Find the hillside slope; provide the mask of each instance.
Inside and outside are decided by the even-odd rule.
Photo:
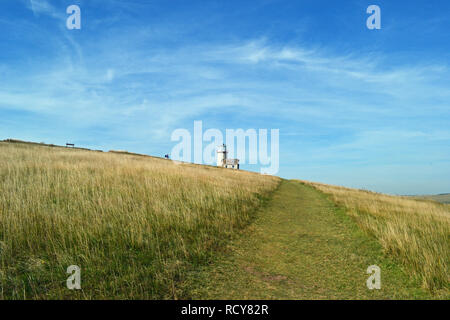
[[[27,144],[0,142],[0,299],[171,299],[175,298],[290,299],[378,299],[449,298],[448,266],[449,262],[450,210],[447,205],[303,181],[288,181],[248,172],[173,162],[168,160],[129,154],[105,153]],[[368,290],[366,286],[366,268],[376,264],[382,269],[382,290]],[[75,264],[82,269],[82,290],[68,290],[66,286],[67,268]]]
[[[438,295],[450,297],[450,278],[449,274],[450,256],[450,205],[427,200],[418,200],[408,197],[392,196],[368,191],[303,181],[307,184],[329,195],[331,200],[344,209],[351,216],[361,229],[376,238],[383,248],[386,254],[393,257],[403,265],[412,278],[419,280],[424,287]]]
[[[185,164],[176,164],[170,160],[14,143],[0,142],[0,284],[0,299],[140,298],[138,299],[175,298],[175,288],[187,269],[207,263],[215,253],[216,249],[250,222],[261,203],[279,184],[279,178],[241,171]],[[71,264],[81,267],[82,290],[71,291],[66,288],[67,269]]]

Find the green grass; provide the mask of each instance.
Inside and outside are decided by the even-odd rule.
[[[409,276],[395,263],[383,254],[380,244],[361,230],[343,210],[335,206],[325,195],[311,187],[296,181],[283,181],[280,187],[266,207],[259,214],[255,222],[248,228],[221,253],[212,264],[199,270],[192,270],[187,280],[182,283],[180,295],[185,298],[204,299],[423,299],[434,298],[430,293],[420,288],[420,284],[411,280]],[[369,290],[366,285],[367,277],[366,270],[369,265],[378,265],[381,269],[382,290]]]
[[[304,181],[303,182],[328,195],[333,202],[345,209],[347,213],[357,224],[363,230],[374,237],[382,245],[384,252],[404,266],[410,276],[420,281],[422,287],[441,297],[450,296],[450,279],[448,269],[450,262],[450,205],[428,200],[419,200],[408,197],[393,196],[380,193]]]

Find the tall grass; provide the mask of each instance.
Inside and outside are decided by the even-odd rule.
[[[137,156],[5,143],[0,144],[0,299],[64,299],[68,298],[101,299],[119,298],[132,299],[177,298],[177,283],[189,269],[208,262],[215,251],[229,238],[249,222],[256,207],[280,183],[278,178],[240,171],[186,164],[175,164],[171,161]],[[66,268],[71,265],[81,266],[82,290],[74,291],[66,289]]]
[[[423,287],[445,296],[449,296],[450,290],[449,266],[450,262],[450,205],[424,200],[417,200],[405,197],[393,196],[360,190],[302,181],[331,196],[335,203],[346,208],[348,212],[362,228],[377,238],[387,253],[393,256],[404,264],[409,273],[422,282]]]

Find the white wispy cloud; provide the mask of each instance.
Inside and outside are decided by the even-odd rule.
[[[51,3],[46,0],[29,0],[28,4],[28,8],[33,11],[34,15],[38,16],[42,14],[45,15],[58,19],[65,19],[64,12],[60,12],[57,10],[55,8]]]
[[[357,58],[327,55],[317,50],[292,47],[276,47],[262,40],[226,45],[187,47],[170,52],[158,51],[148,54],[138,49],[102,48],[102,54],[85,57],[79,45],[71,41],[67,43],[79,49],[67,57],[68,50],[60,48],[65,53],[59,61],[52,60],[53,66],[49,71],[46,66],[39,74],[28,75],[28,81],[38,83],[38,90],[18,93],[19,97],[14,100],[10,93],[3,93],[3,99],[19,108],[20,97],[28,97],[36,102],[32,105],[24,103],[22,108],[32,108],[50,113],[65,109],[70,98],[72,107],[67,112],[75,111],[86,104],[92,104],[102,117],[106,105],[112,114],[120,111],[128,115],[140,109],[135,106],[145,99],[152,105],[161,107],[171,120],[160,121],[154,126],[173,126],[185,119],[204,112],[210,108],[224,108],[235,107],[238,112],[263,112],[281,108],[289,112],[286,118],[293,115],[319,118],[348,117],[349,112],[355,115],[366,112],[394,114],[401,113],[404,108],[414,109],[420,113],[421,105],[408,105],[418,97],[427,98],[443,92],[440,81],[429,84],[437,74],[448,77],[448,69],[444,66],[431,68],[426,66],[403,67],[386,70],[381,69],[372,61]],[[365,101],[364,95],[376,98],[385,95],[397,100],[393,102],[405,104],[394,107],[392,101],[377,102]],[[416,89],[422,86],[428,87],[426,92]],[[261,79],[259,75],[266,73],[269,77]],[[339,111],[345,111],[347,115],[341,115]],[[57,102],[50,104],[49,99]],[[255,65],[249,68],[246,64]]]

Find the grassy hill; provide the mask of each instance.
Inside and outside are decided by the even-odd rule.
[[[373,192],[309,182],[303,182],[329,195],[334,202],[345,209],[348,214],[354,219],[361,229],[376,238],[383,247],[386,254],[393,257],[403,265],[411,276],[421,281],[423,287],[443,296],[448,296],[450,289],[450,280],[448,268],[450,264],[450,205],[426,200],[418,200],[407,197],[392,196]]]
[[[16,142],[0,142],[0,299],[144,299],[207,298],[330,299],[450,298],[449,275],[450,206],[432,201],[390,196],[371,192],[302,181],[288,180],[249,172],[174,162],[162,159],[127,153],[108,153],[38,144]],[[366,268],[373,263],[382,268],[382,290],[369,291],[366,286]],[[72,265],[81,267],[82,290],[68,290],[66,286],[67,268]]]
[[[249,223],[262,202],[279,184],[278,178],[240,171],[186,164],[176,164],[172,161],[138,156],[67,149],[16,143],[1,142],[0,147],[0,280],[1,286],[0,295],[1,299],[104,298],[175,298],[175,287],[187,269],[207,263],[218,247]],[[66,268],[71,265],[79,265],[82,271],[82,291],[73,291],[66,289]]]

